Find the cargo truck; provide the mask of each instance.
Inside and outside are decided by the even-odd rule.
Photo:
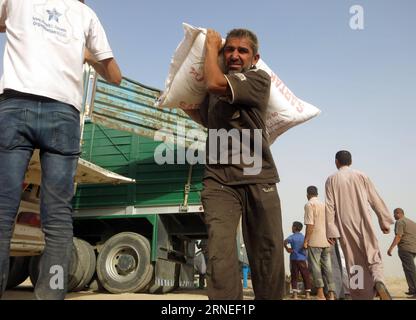
[[[187,135],[192,129],[201,135],[201,141],[205,139],[205,131],[180,110],[165,109],[161,110],[153,107],[161,92],[124,77],[121,86],[113,86],[94,76],[86,103],[87,115],[83,130],[81,158],[123,176],[135,179],[136,183],[119,185],[92,184],[78,186],[74,201],[74,236],[85,241],[77,262],[86,273],[95,268],[99,284],[111,293],[138,292],[164,293],[179,287],[188,288],[194,287],[194,268],[195,240],[208,237],[202,216],[203,210],[200,199],[202,184],[203,164],[190,165],[182,154],[193,147],[195,154],[203,151],[203,144],[197,144]],[[164,148],[163,154],[169,153],[175,158],[165,163],[158,162],[154,157]],[[93,260],[93,248],[97,259]]]
[[[139,292],[164,293],[180,288],[194,288],[194,261],[196,241],[208,237],[203,218],[203,209],[200,198],[204,165],[188,159],[204,159],[206,130],[190,119],[183,111],[174,109],[158,109],[153,106],[162,92],[124,77],[121,86],[115,86],[107,83],[89,70],[85,79],[84,106],[82,129],[81,161],[112,174],[127,183],[107,183],[102,179],[93,183],[85,181],[77,186],[73,202],[74,212],[74,246],[69,278],[69,290],[74,291],[85,289],[95,278],[99,287],[113,293]],[[33,284],[37,281],[39,255],[30,259],[29,273]],[[241,245],[240,260],[244,259],[245,253]],[[28,171],[36,176],[34,169]],[[194,157],[185,157],[186,152]]]

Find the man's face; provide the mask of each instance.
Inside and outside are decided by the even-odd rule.
[[[402,215],[400,211],[394,211],[394,219],[397,220],[401,219]]]
[[[251,41],[247,38],[243,37],[244,38],[230,38],[227,42],[224,47],[224,57],[226,69],[226,73],[240,73],[249,70],[251,66],[256,64],[259,59],[259,54],[254,55],[251,45]]]

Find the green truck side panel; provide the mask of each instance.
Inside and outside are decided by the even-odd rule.
[[[116,185],[84,185],[78,187],[74,202],[74,209],[105,207],[133,206],[140,207],[175,205],[182,205],[184,198],[184,190],[188,178],[189,164],[158,165],[154,159],[154,149],[162,143],[149,138],[87,122],[84,129],[82,153],[81,157],[113,172],[136,179],[136,184]],[[192,172],[191,189],[189,197],[189,204],[199,204],[202,185],[203,165],[195,165]]]
[[[188,115],[180,109],[156,108],[154,104],[161,94],[160,90],[149,87],[127,78],[123,78],[121,85],[117,86],[107,83],[99,78],[95,83],[92,97],[90,115],[93,122],[97,124],[101,124],[106,127],[129,132],[152,139],[156,132],[166,134],[174,134],[178,145],[194,145],[194,134],[188,135],[189,130],[197,129],[198,135],[201,139],[200,141],[204,142],[206,137],[206,132],[204,128],[190,119]],[[198,148],[204,150],[204,143]]]
[[[101,79],[95,80],[89,89],[89,98],[85,98],[91,122],[84,122],[82,145],[82,158],[113,172],[135,179],[137,183],[131,184],[109,185],[98,184],[94,185],[79,185],[73,202],[73,208],[82,214],[75,215],[75,226],[80,227],[73,232],[82,233],[81,236],[100,236],[101,229],[97,229],[96,233],[92,232],[95,226],[94,220],[105,222],[112,218],[111,223],[98,224],[106,232],[104,237],[111,236],[111,232],[123,232],[123,221],[128,221],[130,228],[143,228],[138,220],[133,221],[129,219],[146,219],[152,229],[145,232],[152,244],[152,260],[156,261],[158,257],[158,242],[166,236],[181,239],[188,236],[195,237],[205,233],[205,226],[199,214],[190,213],[164,214],[164,223],[158,214],[157,207],[173,207],[172,212],[178,212],[185,199],[185,186],[188,182],[188,176],[191,168],[189,164],[168,164],[158,165],[154,160],[155,149],[163,143],[154,139],[155,133],[166,133],[175,139],[175,151],[186,146],[194,146],[194,137],[186,133],[190,130],[202,132],[202,138],[198,134],[198,141],[204,140],[206,136],[204,129],[194,122],[182,110],[154,108],[154,104],[161,92],[124,77],[121,86],[115,86],[107,83]],[[200,205],[200,193],[202,189],[203,165],[193,165],[188,205]],[[112,215],[100,214],[100,208],[117,210],[125,207],[146,208],[146,214],[124,215]],[[81,215],[93,209],[98,214]],[[204,146],[199,145],[196,149],[203,150]],[[152,215],[152,207],[156,211]],[[169,246],[170,240],[164,246]]]
[[[200,132],[205,139],[204,128],[193,121],[181,110],[175,109],[160,109],[153,106],[162,93],[158,90],[124,77],[120,86],[110,84],[99,78],[92,82],[90,100],[86,104],[90,105],[89,112],[92,123],[84,123],[82,153],[81,157],[106,169],[125,176],[136,179],[136,184],[117,186],[105,185],[79,186],[74,202],[74,209],[120,206],[150,207],[155,206],[174,206],[183,204],[185,185],[188,180],[189,164],[159,165],[155,163],[154,156],[155,150],[162,142],[153,140],[156,133],[168,134],[174,137],[176,143],[182,146],[193,144],[193,138],[187,134],[190,130]],[[200,204],[199,192],[202,188],[201,184],[203,172],[203,165],[195,165],[192,169],[192,184],[188,204]]]

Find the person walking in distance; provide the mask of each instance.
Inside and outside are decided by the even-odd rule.
[[[391,297],[384,283],[382,258],[375,232],[371,222],[371,216],[369,210],[369,205],[377,215],[380,228],[384,234],[388,234],[393,221],[384,202],[377,192],[372,182],[365,174],[350,167],[352,163],[352,157],[349,151],[343,150],[336,153],[335,162],[338,172],[332,175],[327,179],[325,187],[326,193],[326,211],[327,237],[332,240],[338,238],[345,256],[347,268],[350,278],[350,295],[353,300],[373,300],[377,292],[382,300],[390,300]]]
[[[298,283],[299,273],[302,277],[305,289],[305,298],[310,300],[311,286],[312,286],[311,281],[310,275],[307,262],[307,253],[303,246],[304,242],[304,236],[301,232],[303,226],[301,222],[295,221],[292,226],[292,230],[293,234],[287,238],[284,242],[284,246],[287,252],[290,253],[291,284],[293,293],[292,298],[294,299],[298,299]]]
[[[394,217],[396,221],[395,228],[395,237],[390,247],[387,252],[389,256],[392,256],[392,252],[396,245],[398,248],[398,254],[402,264],[408,286],[408,291],[405,293],[416,298],[416,268],[415,264],[416,250],[416,223],[405,216],[404,210],[401,208],[396,208],[394,211]]]

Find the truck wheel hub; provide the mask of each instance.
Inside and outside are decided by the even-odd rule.
[[[120,274],[127,274],[133,271],[135,271],[134,270],[136,266],[135,259],[130,255],[123,254],[119,256],[116,267]]]

